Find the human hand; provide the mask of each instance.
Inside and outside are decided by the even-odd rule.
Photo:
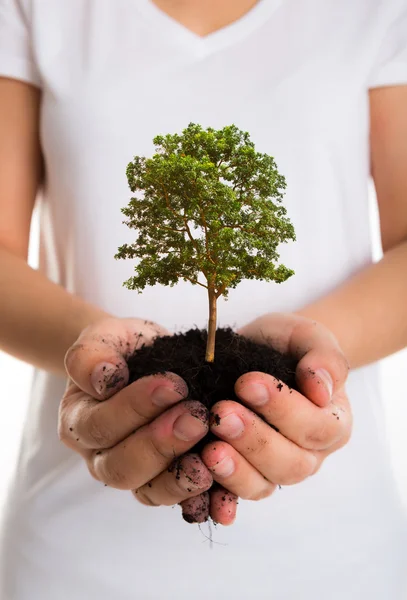
[[[155,337],[170,334],[156,324],[136,319],[112,319],[101,321],[85,329],[66,355],[66,369],[70,379],[59,410],[59,435],[62,442],[82,456],[94,478],[114,488],[133,491],[134,495],[141,503],[152,506],[177,504],[197,496],[209,489],[214,479],[197,454],[184,454],[207,434],[209,426],[207,409],[197,401],[185,400],[189,392],[184,381],[175,374],[156,375],[142,378],[127,386],[129,375],[126,359],[143,343],[150,344]],[[176,457],[181,457],[174,469],[169,468]]]
[[[296,370],[296,381],[301,393],[290,389],[283,383],[264,373],[252,372],[241,376],[235,385],[235,392],[244,405],[227,400],[217,403],[212,409],[212,414],[216,414],[216,421],[211,423],[211,429],[221,440],[207,445],[202,452],[202,458],[215,480],[231,492],[244,499],[258,500],[270,496],[278,485],[290,485],[301,481],[317,472],[325,458],[345,445],[350,437],[352,425],[351,408],[344,388],[349,366],[334,337],[325,327],[312,321],[296,315],[272,314],[259,318],[237,332],[260,343],[267,341],[279,351],[291,354],[299,361]]]

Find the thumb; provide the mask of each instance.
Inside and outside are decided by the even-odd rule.
[[[70,379],[83,391],[93,397],[102,400],[108,398],[127,385],[129,377],[127,362],[128,358],[142,345],[151,344],[155,337],[170,334],[165,329],[152,322],[133,318],[124,319],[108,318],[100,321],[83,330],[75,344],[69,349],[65,357],[65,368]]]

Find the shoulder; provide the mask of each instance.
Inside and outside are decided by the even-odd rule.
[[[340,31],[353,30],[357,29],[362,36],[372,33],[379,34],[384,31],[396,20],[407,14],[407,4],[406,0],[353,0],[310,0],[306,1],[300,0],[295,0],[290,6],[289,10],[301,12],[303,20],[311,22],[318,22],[322,25],[326,24],[328,29],[334,28]]]

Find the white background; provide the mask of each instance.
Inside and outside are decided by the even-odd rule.
[[[0,397],[2,413],[1,420],[0,453],[0,510],[5,496],[6,490],[15,467],[21,433],[28,400],[31,375],[30,367],[0,352],[0,374],[1,390]],[[386,421],[383,425],[387,429],[394,471],[407,509],[407,397],[405,383],[405,376],[407,369],[407,349],[383,361],[382,376],[382,381],[386,412]],[[34,219],[30,257],[30,263],[35,267],[38,244],[38,225],[36,219]],[[372,201],[372,228],[375,245],[375,256],[379,257],[380,251],[378,240],[377,214]],[[368,397],[364,401],[369,402]]]

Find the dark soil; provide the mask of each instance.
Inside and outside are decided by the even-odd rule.
[[[207,334],[206,330],[194,329],[172,336],[156,338],[152,346],[143,346],[129,359],[130,383],[144,376],[159,373],[172,372],[180,376],[188,385],[190,399],[199,400],[209,409],[218,401],[227,399],[239,401],[234,392],[235,381],[243,374],[253,371],[265,372],[286,383],[289,387],[296,388],[295,375],[296,361],[288,355],[284,355],[265,344],[258,344],[235,333],[231,328],[217,329],[214,363],[205,363],[205,354]]]
[[[237,379],[244,374],[253,371],[268,373],[296,390],[295,374],[296,362],[291,356],[282,354],[266,344],[259,344],[237,334],[231,328],[217,329],[214,363],[205,363],[205,355],[207,330],[194,329],[168,337],[158,337],[152,346],[142,346],[128,361],[131,383],[143,376],[167,372],[172,372],[180,376],[188,386],[190,399],[199,401],[209,409],[220,400],[233,400],[239,402],[234,390]],[[209,442],[216,437],[211,433],[190,452],[198,452]],[[211,413],[211,419],[219,425],[219,416]],[[188,521],[188,515],[183,517]]]

